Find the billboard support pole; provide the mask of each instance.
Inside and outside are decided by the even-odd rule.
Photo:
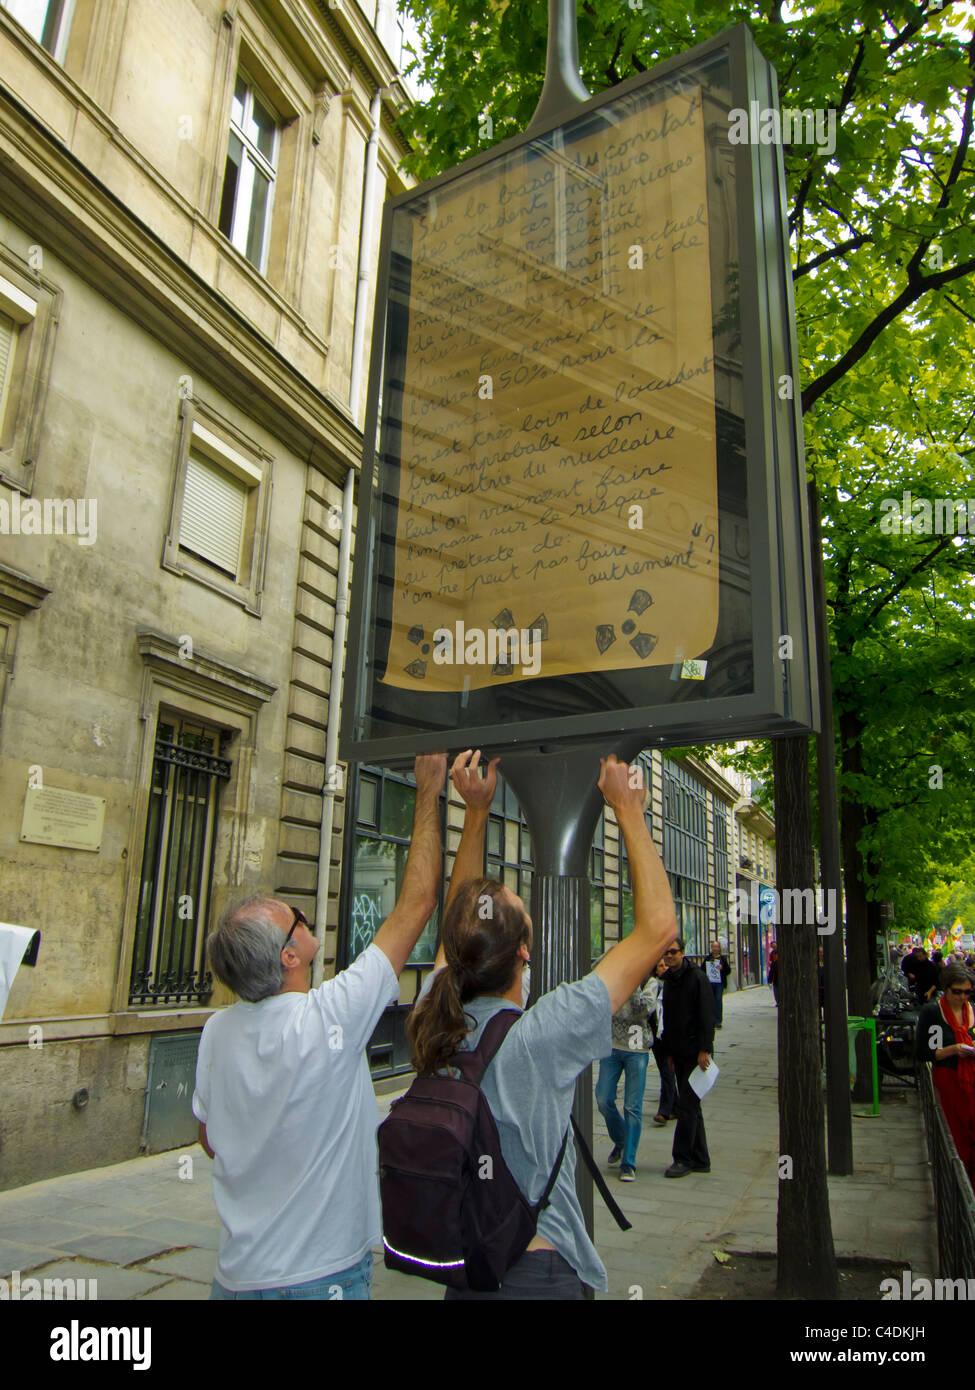
[[[505,753],[501,769],[505,779],[515,792],[527,821],[532,844],[533,870],[530,910],[534,928],[531,958],[531,1001],[566,981],[578,980],[591,971],[589,858],[594,832],[605,801],[598,788],[599,752],[590,748],[527,754]],[[592,1148],[593,1096],[591,1068],[587,1067],[577,1080],[573,1112],[581,1131]],[[593,1238],[594,1226],[592,1180],[584,1164],[576,1163],[576,1186],[588,1234]],[[611,749],[622,760],[631,761],[648,741],[645,734],[618,741]]]
[[[576,0],[549,0],[549,11],[545,78],[541,96],[526,131],[549,124],[567,114],[573,105],[588,100],[591,95],[579,76],[579,66]]]

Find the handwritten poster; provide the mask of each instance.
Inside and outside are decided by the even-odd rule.
[[[391,292],[406,325],[398,427],[384,435],[387,458],[398,449],[394,584],[385,683],[405,690],[455,692],[539,676],[615,671],[695,661],[713,645],[718,623],[719,579],[714,370],[705,141],[700,85],[688,84],[660,99],[638,91],[585,123],[532,143],[401,208],[393,223],[393,250],[409,277]]]

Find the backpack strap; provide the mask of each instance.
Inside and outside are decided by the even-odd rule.
[[[570,1116],[571,1124],[575,1136],[576,1146],[582,1157],[605,1204],[621,1230],[632,1229],[632,1223],[629,1222],[612,1196],[584,1138],[576,1122],[575,1117]]]
[[[450,1065],[457,1068],[465,1079],[480,1085],[485,1071],[495,1056],[511,1028],[523,1014],[513,1008],[499,1010],[485,1025],[477,1048],[472,1051],[459,1051],[451,1058]]]

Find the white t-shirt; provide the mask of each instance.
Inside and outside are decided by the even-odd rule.
[[[706,971],[709,981],[713,984],[721,984],[723,979],[721,960],[710,957],[706,961]]]
[[[241,1001],[208,1019],[200,1040],[192,1111],[204,1124],[214,1153],[213,1191],[223,1228],[216,1272],[217,1282],[234,1292],[304,1283],[341,1271],[357,1263],[381,1238],[376,1139],[378,1113],[364,1049],[385,1006],[398,998],[398,981],[387,956],[372,944],[347,969],[311,992],[278,994],[257,1003]]]

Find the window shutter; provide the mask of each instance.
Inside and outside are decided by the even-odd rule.
[[[231,574],[236,579],[238,574],[247,503],[248,487],[208,460],[191,452],[188,457],[184,489],[179,544]]]
[[[0,423],[2,421],[11,369],[16,336],[16,326],[13,320],[6,315],[0,314]]]

